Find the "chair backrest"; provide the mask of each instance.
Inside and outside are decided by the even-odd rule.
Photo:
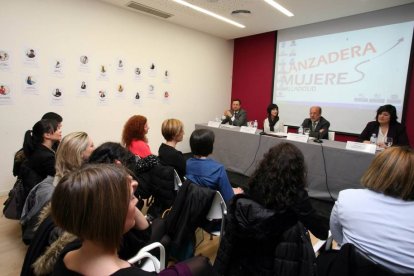
[[[328,131],[328,139],[332,141],[336,140],[335,139],[335,132],[333,131]]]
[[[215,195],[212,202],[210,209],[206,216],[206,219],[210,221],[215,220],[221,220],[220,232],[216,231],[210,232],[210,234],[222,237],[224,235],[225,219],[225,218],[227,214],[227,207],[225,202],[220,192],[216,191]]]
[[[209,211],[206,216],[207,219],[209,220],[220,219],[224,218],[227,213],[227,209],[226,204],[220,192],[216,191],[216,193],[214,197]]]
[[[140,249],[138,253],[127,261],[132,264],[139,262],[137,261],[143,261],[140,267],[142,269],[149,272],[153,272],[154,271],[158,273],[164,269],[165,267],[165,250],[164,246],[160,243],[158,242],[154,242]],[[160,259],[158,260],[155,256],[148,252],[155,248],[159,248],[160,252]]]
[[[182,182],[176,170],[174,168],[174,187],[175,191],[178,191],[181,186],[182,186]]]

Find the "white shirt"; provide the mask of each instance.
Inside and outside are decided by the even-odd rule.
[[[384,134],[381,130],[381,128],[379,128],[377,140],[377,144],[384,143],[385,143],[385,139],[387,136],[388,131],[385,133]]]
[[[340,244],[351,243],[374,261],[398,273],[414,273],[414,201],[406,201],[379,193],[366,189],[349,189],[340,192],[337,200],[332,210],[330,221],[330,229],[335,240]]]
[[[284,132],[284,126],[283,122],[280,121],[280,118],[279,120],[274,126],[274,132]],[[270,132],[270,127],[268,118],[267,117],[264,121],[264,132]]]

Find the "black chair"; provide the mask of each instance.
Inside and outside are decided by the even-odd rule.
[[[414,275],[414,274],[403,274],[394,272],[377,263],[361,252],[352,244],[343,244],[340,250],[329,250],[320,254],[317,259],[318,276],[364,276],[368,275],[387,276]]]

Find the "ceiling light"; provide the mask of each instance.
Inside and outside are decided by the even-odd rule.
[[[281,12],[287,16],[290,17],[291,17],[295,15],[288,10],[276,2],[272,0],[263,0],[267,3]]]
[[[240,28],[245,28],[245,26],[234,21],[226,18],[217,14],[202,8],[194,5],[182,0],[172,0],[177,3],[185,6],[195,10],[202,13],[206,14],[215,18],[223,21],[227,23],[231,24]]]

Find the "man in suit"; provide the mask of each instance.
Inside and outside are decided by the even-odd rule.
[[[246,126],[247,124],[247,113],[245,110],[241,109],[241,102],[239,99],[236,99],[232,100],[232,106],[231,110],[225,110],[224,112],[224,116],[222,117],[226,117],[222,120],[222,124],[224,124],[228,122],[230,125],[239,126]]]
[[[302,124],[303,128],[309,128],[310,130],[310,136],[312,137],[324,139],[328,139],[328,133],[330,125],[329,121],[328,121],[323,117],[321,116],[322,110],[320,106],[312,106],[310,109],[310,114],[309,112],[310,118],[305,119]]]

